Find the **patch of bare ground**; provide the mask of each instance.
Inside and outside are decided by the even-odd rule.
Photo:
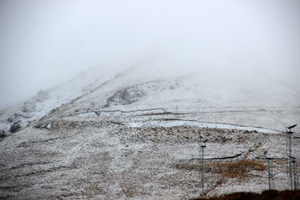
[[[221,143],[219,144],[232,143],[241,144],[248,143],[251,141],[259,141],[265,139],[267,136],[267,134],[258,133],[257,131],[253,131],[230,129],[207,128],[191,127],[176,126],[174,127],[122,127],[118,130],[112,133],[122,137],[126,136],[126,137],[130,136],[129,140],[132,142],[147,142],[145,141],[160,143],[191,143],[200,142],[206,138],[210,143]]]
[[[48,121],[39,123],[34,126],[35,128],[40,129],[45,129],[53,131],[55,131],[76,130],[82,130],[89,127],[98,128],[103,128],[101,127],[112,125],[110,124],[117,125],[123,125],[122,123],[115,121],[90,121],[92,120],[86,121],[81,121],[59,120],[55,120],[51,121]]]
[[[291,190],[281,191],[274,190],[271,190],[267,191],[263,191],[261,194],[249,192],[241,192],[228,194],[219,196],[220,197],[204,198],[194,198],[190,200],[205,200],[203,199],[210,200],[256,200],[296,200],[300,199],[300,190],[296,190],[290,191]]]
[[[239,161],[225,161],[227,162],[221,161],[206,161],[205,166],[205,173],[210,173],[212,177],[213,175],[214,177],[214,181],[212,181],[210,187],[212,189],[205,191],[208,192],[219,186],[226,183],[226,180],[234,178],[238,178],[240,181],[251,177],[250,172],[254,170],[257,171],[263,171],[267,169],[267,167],[264,163],[264,161],[250,160],[241,160]],[[177,163],[172,165],[174,166],[172,167],[183,170],[200,170],[202,165],[200,164],[202,163]]]
[[[241,161],[219,162],[218,161],[208,162],[205,163],[205,172],[208,173],[220,174],[223,178],[244,178],[249,177],[249,172],[253,170],[259,171],[263,171],[267,169],[267,167],[264,163],[263,161],[249,160],[241,160]],[[173,165],[173,166],[178,169],[191,170],[199,170],[201,166],[201,163],[177,163]]]

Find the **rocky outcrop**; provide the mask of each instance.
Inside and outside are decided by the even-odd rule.
[[[10,132],[13,133],[18,131],[22,128],[20,124],[21,122],[22,121],[17,121],[13,123],[10,129]]]
[[[7,135],[5,131],[4,130],[0,130],[0,138],[6,137]]]
[[[146,92],[138,87],[136,86],[132,86],[134,87],[130,87],[117,91],[114,95],[107,99],[107,102],[105,106],[106,108],[112,105],[124,105],[131,104],[138,101],[141,98],[146,95]]]

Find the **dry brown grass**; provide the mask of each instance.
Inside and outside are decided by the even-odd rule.
[[[248,173],[253,170],[259,171],[263,171],[267,169],[267,166],[262,163],[261,161],[249,160],[242,160],[240,161],[234,162],[230,162],[222,163],[224,162],[214,163],[208,164],[206,172],[217,173],[221,173],[222,177],[231,178],[244,178],[249,177]]]
[[[228,162],[206,162],[205,165],[205,172],[208,173],[214,173],[219,174],[224,178],[244,178],[249,177],[248,173],[253,170],[259,171],[263,171],[267,169],[267,166],[263,164],[265,163],[263,161],[249,160],[240,160],[242,161]],[[179,169],[190,170],[200,170],[202,164],[198,163],[176,163],[178,164],[174,164],[174,167]]]

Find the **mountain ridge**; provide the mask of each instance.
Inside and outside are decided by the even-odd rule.
[[[1,129],[9,130],[11,125],[23,119],[22,128],[4,136],[0,141],[2,156],[0,163],[0,197],[8,199],[48,198],[69,199],[79,198],[98,199],[186,199],[198,197],[202,190],[200,183],[201,150],[199,145],[207,139],[205,153],[205,192],[208,197],[236,191],[260,192],[268,187],[266,154],[272,158],[272,184],[279,190],[289,189],[288,161],[287,156],[285,127],[298,121],[300,116],[299,93],[268,76],[256,76],[255,71],[247,72],[239,69],[232,73],[225,68],[201,69],[190,67],[182,72],[185,67],[177,67],[172,71],[174,63],[163,60],[142,62],[121,72],[117,70],[110,71],[110,64],[104,68],[95,68],[82,74],[68,82],[40,94],[33,99],[10,110],[3,111],[0,120]],[[292,138],[293,156],[300,158],[299,139]],[[229,170],[232,164],[240,173],[234,173]],[[28,113],[29,118],[17,116],[24,113]],[[7,119],[18,114],[10,123]]]

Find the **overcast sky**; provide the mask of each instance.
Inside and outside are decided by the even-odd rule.
[[[300,0],[294,0],[243,0],[180,0],[124,0],[120,1],[96,0],[0,0],[0,108],[25,100],[33,96],[41,89],[47,89],[72,78],[88,68],[115,60],[127,62],[138,62],[144,59],[159,57],[165,57],[169,59],[177,59],[192,65],[206,67],[220,66],[226,67],[230,70],[236,67],[252,67],[256,70],[263,69],[281,76],[291,75],[294,79],[300,78]]]

